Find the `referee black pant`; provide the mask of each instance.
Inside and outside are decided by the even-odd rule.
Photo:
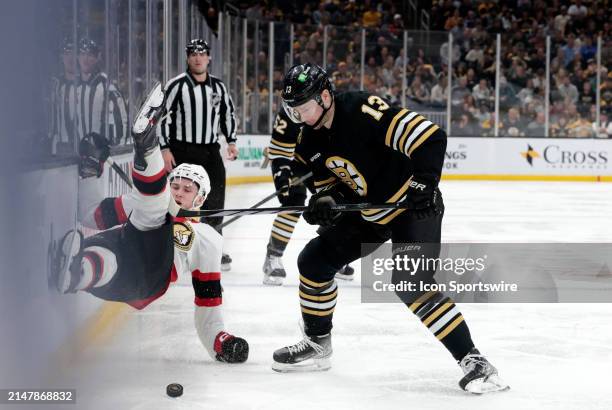
[[[183,163],[190,163],[203,166],[209,176],[211,184],[211,190],[202,208],[203,209],[224,209],[226,177],[226,170],[220,152],[220,147],[219,143],[205,144],[196,144],[177,141],[171,141],[169,145],[177,166]],[[223,217],[215,217],[213,218],[204,218],[204,221],[210,225],[222,235],[221,225],[223,221]]]

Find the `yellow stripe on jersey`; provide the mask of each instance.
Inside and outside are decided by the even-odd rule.
[[[405,152],[404,148],[406,140],[406,138],[411,132],[418,122],[419,123],[426,120],[425,119],[422,115],[417,115],[414,119],[410,121],[408,125],[406,127],[402,136],[399,141],[397,150],[403,153]]]
[[[269,157],[270,159],[274,159],[274,156],[281,156],[286,157],[291,159],[294,156],[293,153],[291,153],[274,149],[273,148],[269,148],[268,151]]]
[[[327,185],[335,181],[336,179],[336,177],[331,177],[327,179],[320,181],[315,181],[314,184],[315,187],[319,187],[325,185]]]
[[[389,222],[397,216],[405,211],[406,211],[405,207],[404,209],[400,209],[396,210],[392,213],[386,217],[381,220],[377,221],[375,221],[375,223],[383,225],[388,223]]]
[[[307,163],[298,153],[294,153],[295,158],[299,161],[302,162],[302,163],[307,165]]]
[[[296,143],[287,143],[281,142],[272,138],[271,140],[271,144],[273,145],[277,145],[281,147],[292,148],[296,147]]]
[[[408,157],[410,157],[413,151],[417,148],[431,136],[435,131],[439,129],[438,125],[434,125],[413,143],[408,152]]]
[[[390,198],[385,202],[390,203],[394,203],[400,199],[406,192],[407,191],[412,180],[412,177],[410,177],[398,191]]]
[[[389,146],[390,148],[392,145],[392,137],[395,132],[395,129],[397,125],[398,120],[408,113],[410,111],[406,109],[402,109],[399,113],[398,112],[392,120],[387,130],[385,141],[385,145]]]

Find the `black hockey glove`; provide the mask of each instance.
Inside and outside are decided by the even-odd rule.
[[[412,217],[419,220],[435,217],[443,213],[444,209],[440,192],[437,186],[439,181],[435,176],[424,174],[414,174],[407,193],[407,197],[403,204],[409,211]]]
[[[228,363],[242,363],[247,360],[249,352],[249,345],[245,339],[231,335],[225,332],[220,332],[215,339],[214,347],[216,352],[216,360]]]
[[[309,201],[307,210],[303,212],[303,216],[307,223],[312,225],[329,226],[334,225],[334,224],[340,216],[340,212],[332,209],[336,204],[336,202],[332,196],[331,190],[323,190],[313,195],[312,195]]]
[[[103,171],[105,161],[110,157],[110,145],[107,139],[99,134],[93,132],[86,135],[79,145],[79,154],[80,158],[79,167],[79,174],[82,178],[93,177],[100,177]]]
[[[273,174],[273,178],[276,190],[277,190],[277,196],[280,203],[284,206],[284,202],[287,200],[289,195],[290,181],[293,175],[291,168],[287,165],[281,166],[277,172]]]

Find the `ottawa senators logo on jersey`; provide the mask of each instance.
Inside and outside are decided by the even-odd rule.
[[[354,190],[358,195],[363,196],[367,195],[367,182],[363,176],[349,160],[336,156],[332,156],[325,161],[326,166],[344,183]]]
[[[174,243],[176,248],[183,251],[189,251],[193,243],[195,234],[192,227],[188,224],[180,222],[175,222],[173,228],[173,237]]]

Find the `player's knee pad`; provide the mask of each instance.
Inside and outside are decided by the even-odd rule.
[[[309,242],[300,253],[298,257],[298,268],[301,276],[317,283],[327,282],[333,279],[335,273],[346,263],[335,258],[333,253],[329,253],[324,241],[321,237],[317,237]]]

